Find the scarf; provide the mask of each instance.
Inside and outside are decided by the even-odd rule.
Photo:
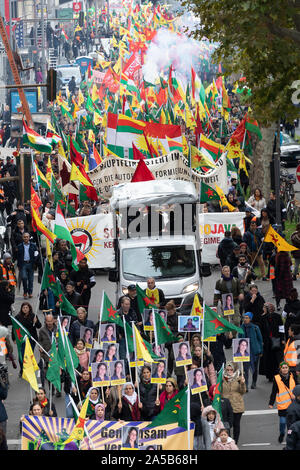
[[[172,399],[178,392],[178,390],[175,390],[169,397],[166,392],[167,391],[162,392],[162,394],[160,396],[160,411],[162,411],[166,403]]]
[[[99,422],[103,422],[105,420],[105,416],[102,418],[97,417],[97,414],[98,408],[103,408],[104,411],[105,409],[105,405],[101,403],[98,403],[95,407],[95,419]]]
[[[225,368],[224,370],[223,377],[227,382],[231,382],[239,378],[240,372],[238,368],[232,375],[227,374],[226,371],[226,367],[230,365],[233,369],[234,371],[235,367],[233,363],[227,363]]]
[[[44,400],[40,402],[41,407],[44,408],[48,403],[48,401],[46,397]]]
[[[151,301],[153,303],[156,305],[160,304],[159,303],[159,292],[157,288],[153,289],[146,288],[146,294],[147,296]]]
[[[98,394],[98,398],[96,400],[92,400],[90,397],[90,394],[93,389],[97,389],[98,393],[99,391],[100,390],[96,387],[90,387],[87,393],[88,398],[89,396],[89,401],[92,405],[96,406],[95,405],[99,403],[99,392]]]
[[[125,390],[126,386],[130,385],[134,388],[133,384],[130,382],[128,382],[124,384],[122,390],[122,396],[133,406],[137,400],[137,394],[134,389],[134,391],[133,394],[130,396],[126,394],[125,395]]]

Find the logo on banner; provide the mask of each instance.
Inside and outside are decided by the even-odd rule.
[[[71,231],[71,235],[75,245],[81,252],[85,255],[89,252],[92,247],[93,243],[93,239],[91,235],[88,231],[83,228],[76,228]]]

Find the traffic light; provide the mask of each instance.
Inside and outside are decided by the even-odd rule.
[[[47,99],[48,101],[53,102],[56,98],[56,91],[57,91],[56,87],[57,77],[57,73],[55,69],[51,68],[50,68],[47,73]]]

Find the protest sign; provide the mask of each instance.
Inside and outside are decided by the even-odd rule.
[[[188,432],[176,424],[171,424],[159,426],[149,429],[146,428],[152,422],[130,422],[131,426],[136,426],[139,430],[139,447],[152,445],[156,445],[158,450],[188,450]],[[41,432],[44,432],[46,437],[51,442],[56,442],[59,434],[65,431],[67,435],[70,435],[75,425],[75,420],[62,417],[53,418],[44,416],[25,416],[22,425],[22,450],[28,450],[29,444],[39,439]],[[105,421],[101,422],[94,420],[88,420],[85,425],[91,439],[90,448],[97,450],[120,450],[122,445],[122,430],[123,426],[129,423],[117,421]],[[194,433],[194,423],[190,422],[190,442],[193,443]],[[84,440],[81,446],[81,450],[89,450],[88,440]]]

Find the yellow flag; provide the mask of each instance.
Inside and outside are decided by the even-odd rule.
[[[46,178],[49,183],[51,181],[52,173],[52,168],[50,155],[49,155],[47,163],[46,174]]]
[[[133,323],[133,329],[135,336],[136,349],[137,359],[142,359],[146,362],[151,363],[155,362],[152,358],[144,342],[144,341],[135,325]]]
[[[86,186],[93,186],[81,173],[80,171],[73,162],[72,164],[70,176],[70,181],[79,181]]]
[[[58,145],[58,150],[59,156],[60,154],[63,158],[67,160],[67,158],[64,150],[63,145],[61,141],[59,141],[57,145]]]
[[[93,130],[90,129],[88,132],[88,140],[89,140],[94,143],[95,143],[95,135],[93,131]]]
[[[120,157],[110,150],[104,145],[103,146],[103,153],[104,157],[112,156],[117,158],[121,158]]]
[[[104,69],[111,65],[111,62],[110,61],[100,60],[98,62],[102,68],[103,69]]]
[[[264,242],[269,242],[274,244],[277,248],[278,252],[283,251],[288,251],[288,252],[292,251],[297,250],[297,248],[285,241],[283,237],[282,237],[275,231],[271,225],[270,225],[268,230],[264,238]]]
[[[196,293],[194,297],[192,309],[191,314],[193,316],[200,316],[202,319],[203,317],[203,310],[201,306],[198,294]]]
[[[87,397],[82,407],[79,415],[74,428],[71,434],[70,435],[64,443],[65,444],[66,444],[75,440],[79,440],[78,441],[82,440],[84,436],[84,432],[85,420],[89,402],[89,397]]]
[[[47,257],[49,264],[50,267],[53,272],[54,270],[53,261],[51,247],[50,248],[50,243],[48,238],[46,238],[46,251]]]
[[[216,165],[209,160],[197,147],[193,146],[191,146],[191,166],[192,168],[205,167],[216,168]]]
[[[98,112],[94,112],[94,122],[96,126],[102,123],[102,118],[99,114]]]
[[[27,336],[26,340],[23,361],[23,371],[22,378],[28,382],[35,391],[39,389],[35,373],[35,371],[39,370],[39,369],[30,344],[29,338]]]
[[[220,198],[220,201],[221,207],[227,206],[230,212],[236,211],[236,208],[229,203],[223,191],[220,187],[216,185],[215,189],[218,194]]]

